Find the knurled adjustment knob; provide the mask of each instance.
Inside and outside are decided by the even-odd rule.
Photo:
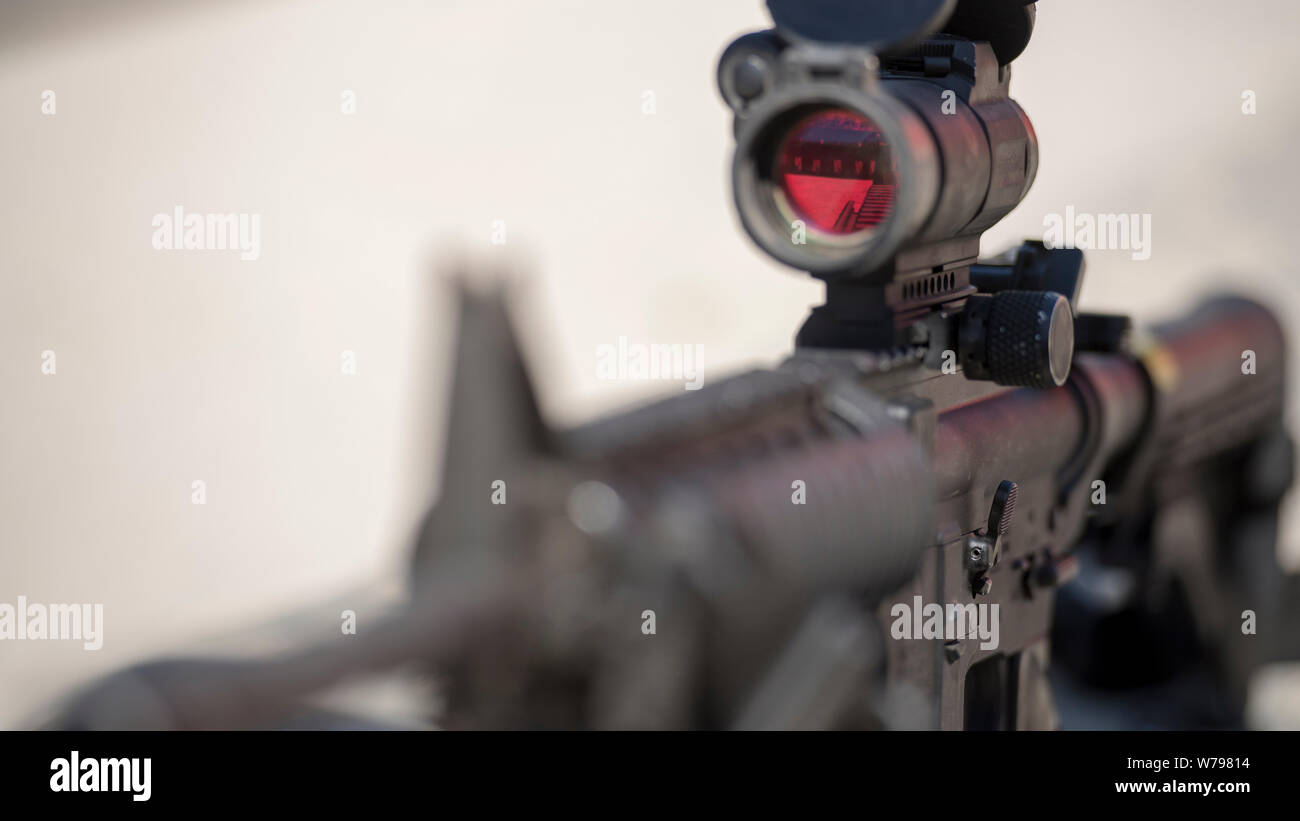
[[[1063,385],[1069,374],[1074,348],[1074,320],[1069,301],[1059,293],[1047,291],[1003,291],[993,295],[985,321],[985,350],[984,363],[990,379],[999,385],[1044,388]]]

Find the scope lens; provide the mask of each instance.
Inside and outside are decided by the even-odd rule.
[[[896,168],[893,155],[880,130],[870,119],[845,108],[820,109],[796,121],[777,148],[773,175],[779,204],[790,220],[803,220],[810,232],[856,240],[872,232],[889,217],[893,204],[896,179]]]

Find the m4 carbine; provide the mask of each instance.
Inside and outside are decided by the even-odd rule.
[[[166,661],[131,669],[83,695],[65,715],[65,726],[284,726],[312,692],[355,675],[419,665],[443,676],[446,727],[1057,728],[1060,711],[1088,722],[1088,693],[1104,692],[1140,711],[1147,726],[1239,725],[1248,675],[1263,662],[1297,655],[1296,581],[1275,564],[1278,504],[1292,482],[1292,445],[1283,425],[1285,350],[1282,328],[1266,308],[1241,298],[1215,298],[1187,318],[1135,336],[1124,317],[1075,312],[1084,269],[1081,252],[1030,242],[996,261],[978,262],[980,235],[1021,201],[1037,171],[1037,139],[1026,115],[1009,97],[1010,64],[1029,42],[1034,6],[1013,0],[874,0],[857,3],[768,0],[776,27],[737,39],[719,60],[719,89],[736,116],[735,196],[742,224],[763,250],[826,281],[827,298],[799,332],[795,352],[779,367],[739,375],[569,431],[551,431],[540,418],[501,296],[464,288],[442,491],[414,552],[410,604],[382,629],[269,662]]]

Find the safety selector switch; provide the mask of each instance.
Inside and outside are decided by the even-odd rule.
[[[968,575],[972,596],[987,595],[991,589],[992,582],[988,574],[999,560],[1003,539],[1008,529],[1015,510],[1018,488],[1016,483],[1004,479],[995,491],[986,528],[969,537],[965,546],[964,565]]]
[[[963,370],[968,378],[988,380],[1000,385],[1045,388],[1063,385],[1069,374],[1074,348],[1074,317],[1068,298],[1054,291],[1017,291],[1011,290],[989,295],[975,295],[969,298],[961,319],[959,334],[960,356]]]

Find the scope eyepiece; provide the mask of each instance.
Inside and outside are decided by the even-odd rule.
[[[772,174],[776,207],[792,221],[803,220],[815,237],[826,241],[866,239],[891,215],[894,189],[897,183],[897,164],[880,128],[862,115],[845,108],[827,107],[812,110],[787,128],[776,146]]]
[[[942,35],[924,41],[916,50],[881,62],[869,49],[853,45],[787,41],[778,31],[749,34],[732,43],[719,61],[719,87],[736,116],[736,147],[733,165],[734,197],[741,222],[758,246],[780,261],[825,279],[851,278],[884,283],[911,273],[969,263],[978,255],[978,235],[1014,207],[1027,191],[1037,167],[1037,140],[1023,111],[1006,95],[1009,73],[988,45]]]

